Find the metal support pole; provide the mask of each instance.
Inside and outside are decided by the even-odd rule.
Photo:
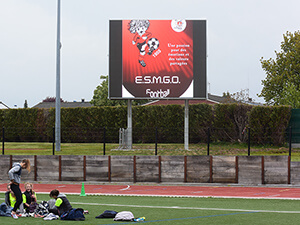
[[[158,135],[158,129],[156,126],[155,131],[155,155],[157,155],[157,149]]]
[[[207,154],[209,157],[210,151],[210,128],[208,128],[207,133]]]
[[[4,150],[5,136],[5,129],[3,126],[2,131],[2,155],[4,155]]]
[[[248,156],[250,156],[250,140],[251,142],[250,137],[250,133],[251,131],[249,127],[248,130]]]
[[[105,155],[106,139],[106,129],[104,126],[103,131],[103,155]]]
[[[185,150],[189,150],[189,101],[187,98],[185,101],[185,107],[184,124],[184,142]]]
[[[127,106],[128,113],[127,111],[128,115],[126,116],[128,116],[127,125],[127,147],[128,149],[132,149],[132,100],[128,99],[128,108]]]
[[[289,156],[291,156],[292,144],[292,128],[290,125],[289,130]]]
[[[58,0],[57,9],[57,49],[56,68],[56,102],[55,109],[56,107],[55,122],[55,127],[56,131],[55,133],[56,147],[56,151],[60,151],[61,149],[61,129],[60,124],[61,126],[60,117],[61,108],[60,103],[60,51],[61,47],[60,38],[60,0]]]
[[[52,154],[55,155],[55,127],[53,127],[52,132],[53,130],[52,135],[53,133],[52,142]]]

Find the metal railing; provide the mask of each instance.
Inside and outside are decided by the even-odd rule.
[[[248,154],[250,157],[252,145],[262,145],[266,144],[278,146],[283,145],[288,145],[289,151],[289,155],[291,155],[292,144],[293,136],[291,128],[280,132],[265,131],[261,132],[251,128],[247,128],[240,132],[235,129],[207,127],[191,127],[189,133],[189,143],[207,143],[207,155],[210,155],[211,144],[220,142],[231,143],[242,143],[247,144],[248,150]],[[123,128],[109,127],[90,128],[68,127],[63,127],[61,130],[61,143],[103,143],[103,155],[105,155],[106,145],[108,143],[119,143],[119,149],[128,149],[128,141],[127,136],[128,130]],[[132,143],[155,143],[155,155],[157,155],[158,147],[159,143],[184,143],[184,127],[149,127],[143,128],[137,127],[133,127],[132,134]],[[27,128],[15,127],[5,128],[3,127],[1,131],[2,153],[4,156],[5,152],[5,142],[45,142],[52,143],[53,156],[55,153],[55,132],[54,127],[51,129],[43,127]]]

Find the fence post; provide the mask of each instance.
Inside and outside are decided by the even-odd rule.
[[[157,155],[157,149],[158,135],[158,129],[156,126],[155,131],[155,155]]]
[[[289,156],[291,156],[292,142],[292,128],[290,125],[289,130]]]
[[[55,155],[55,127],[53,127],[53,129],[52,136],[53,134],[52,143],[52,155]]]
[[[105,152],[106,148],[105,150],[106,144],[106,129],[107,128],[103,127],[103,155],[105,155]]]
[[[4,155],[4,150],[5,136],[5,129],[3,126],[2,131],[2,155]]]
[[[248,131],[248,156],[250,156],[250,133],[251,131],[249,126]]]
[[[209,153],[210,149],[210,128],[208,128],[207,133],[207,154],[209,157],[210,151]]]

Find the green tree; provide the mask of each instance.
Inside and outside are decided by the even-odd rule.
[[[281,105],[289,105],[293,108],[300,108],[300,92],[299,88],[297,88],[295,84],[290,82],[288,82],[286,86],[284,86],[279,103]]]
[[[127,105],[127,101],[125,100],[112,100],[108,99],[108,76],[102,75],[101,74],[100,78],[102,81],[100,85],[98,85],[94,91],[94,95],[92,101],[91,99],[91,104],[93,104],[95,106],[118,106]],[[132,103],[134,105],[139,105],[144,104],[148,102],[148,100],[133,100]]]
[[[300,89],[300,31],[296,31],[295,33],[288,32],[283,36],[283,40],[281,43],[281,51],[279,52],[275,51],[276,56],[275,60],[271,58],[266,60],[261,58],[262,69],[266,72],[266,78],[262,82],[263,88],[261,92],[258,96],[264,98],[267,104],[274,105],[290,105],[293,107],[299,107],[300,103],[299,93]]]
[[[24,108],[28,108],[28,104],[26,99],[24,103]]]

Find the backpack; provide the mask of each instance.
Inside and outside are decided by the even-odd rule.
[[[44,216],[48,214],[49,213],[48,208],[49,210],[49,203],[48,205],[47,201],[42,201],[41,203],[36,206],[35,211],[34,209],[35,214],[37,214],[41,216]]]
[[[84,210],[81,208],[74,208],[69,211],[70,212],[65,212],[60,216],[61,220],[72,220],[81,221],[85,220],[85,216],[83,214]]]
[[[0,216],[6,216],[10,217],[11,215],[11,213],[13,208],[11,206],[7,206],[6,203],[1,203],[0,208]]]
[[[109,210],[105,210],[103,213],[96,217],[94,218],[115,218],[115,217],[118,212]]]
[[[39,205],[35,202],[33,202],[29,205],[28,212],[30,213],[34,213],[35,211],[38,206]]]
[[[117,213],[114,219],[114,221],[133,221],[134,219],[133,213],[129,211],[124,211]]]

